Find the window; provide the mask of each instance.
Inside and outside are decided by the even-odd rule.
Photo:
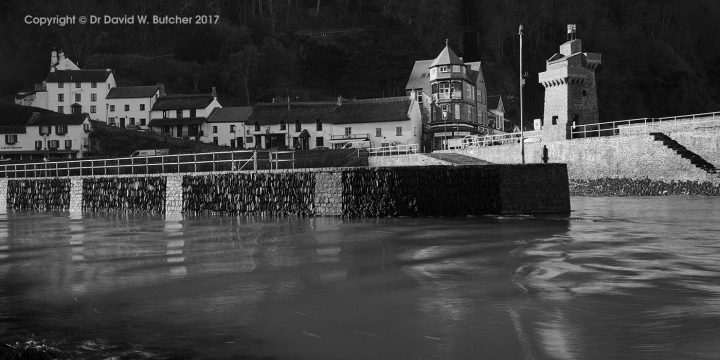
[[[253,137],[251,136],[247,136],[246,139],[246,141],[244,142],[249,143],[253,143]]]
[[[352,131],[351,127],[346,127],[345,126],[344,131],[345,136],[350,136],[352,132]]]
[[[56,150],[60,147],[59,140],[49,140],[48,143],[48,148],[52,150]]]
[[[218,133],[218,128],[217,126],[213,126],[212,129],[212,133]]]
[[[96,107],[95,105],[91,105],[90,108],[90,113],[94,113],[92,114],[96,113]]]
[[[455,72],[461,72],[461,69],[460,65],[453,65],[452,67],[452,71]]]
[[[317,120],[316,121],[316,131],[322,131],[322,123],[319,119]]]
[[[83,125],[83,129],[85,132],[89,132],[90,130],[90,124],[88,123],[84,123]]]
[[[473,93],[471,85],[467,83],[463,83],[464,91],[464,97],[467,99],[472,101]]]
[[[80,82],[76,82],[75,84],[75,88],[81,88],[81,84]]]
[[[140,121],[140,124],[138,125],[142,126],[146,126],[146,119],[144,118],[142,118],[138,121]]]
[[[586,97],[587,96],[587,92],[584,88],[582,91],[583,98],[584,97]]]
[[[35,149],[38,150],[42,149],[42,141],[40,140],[36,140],[35,143]]]
[[[115,119],[116,118],[112,117],[110,118],[109,119],[109,124],[111,125],[115,125]]]
[[[145,104],[140,104],[139,106],[139,110],[142,111],[146,110],[145,109]]]
[[[302,130],[301,127],[301,123],[298,121],[296,121],[295,126],[295,132],[300,132]]]
[[[376,135],[374,136],[378,137],[382,137],[382,128],[376,128]]]
[[[168,118],[169,113],[167,112],[169,111],[163,111],[163,118]]]
[[[191,109],[189,110],[190,114],[190,117],[197,117],[197,114],[196,109]]]
[[[280,123],[280,130],[282,131],[286,130],[286,125],[282,120]]]
[[[72,147],[72,140],[65,140],[65,149],[71,149]]]
[[[63,102],[64,100],[64,94],[58,94],[58,102]]]
[[[58,88],[64,88],[64,83],[60,82],[59,84],[58,82]]]
[[[236,146],[236,141],[235,139],[231,139],[230,142],[230,146],[231,148],[235,148]]]
[[[97,88],[97,82],[92,82],[91,84],[91,88]]]
[[[110,89],[111,88],[110,84],[107,84],[107,89]]]
[[[260,126],[258,122],[257,121],[254,125],[255,129],[255,131],[260,131]]]
[[[396,136],[402,136],[402,127],[396,127]]]
[[[449,72],[449,67],[447,66],[440,66],[440,72]]]
[[[558,116],[552,116],[552,120],[551,121],[552,125],[557,125]]]
[[[170,132],[170,127],[168,126],[164,126],[162,129],[162,133],[165,134],[169,134]]]
[[[95,93],[91,93],[91,100],[92,102],[96,102],[97,100],[97,94]]]
[[[62,106],[58,106],[57,110],[58,108],[57,112],[63,114],[64,112],[64,107]]]
[[[442,99],[449,99],[450,97],[451,88],[451,84],[446,82],[447,83],[440,83],[439,86],[439,98]]]
[[[57,125],[56,128],[56,134],[60,136],[66,135],[68,131],[68,129],[67,125]]]
[[[9,135],[5,135],[5,143],[9,145],[13,145],[17,143],[17,135],[15,134],[7,134]]]
[[[460,104],[455,104],[454,113],[454,117],[456,120],[460,120],[461,112],[460,108]]]
[[[317,137],[316,140],[316,146],[324,146],[324,138],[322,137]]]
[[[422,103],[423,99],[422,91],[418,90],[416,92],[416,98],[417,102]]]
[[[218,137],[213,137],[213,143],[216,145],[218,145]]]
[[[129,120],[129,124],[131,125],[135,125],[135,118],[131,117]]]
[[[235,125],[230,125],[230,132],[233,133],[235,132]]]
[[[482,92],[481,90],[477,90],[477,99],[478,103],[483,103],[483,99]]]
[[[114,112],[115,110],[115,105],[111,105],[109,106],[110,112]]]
[[[130,105],[126,104],[125,106],[124,104],[124,111],[126,111],[126,112],[130,110]]]
[[[467,110],[467,121],[471,121],[473,120],[472,113],[472,107],[468,106],[466,106]]]

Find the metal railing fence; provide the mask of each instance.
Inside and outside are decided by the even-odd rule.
[[[369,148],[368,150],[369,156],[384,156],[399,155],[414,154],[418,152],[419,148],[418,144],[412,144],[408,145],[398,145],[382,147]]]

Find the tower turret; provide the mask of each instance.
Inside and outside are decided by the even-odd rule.
[[[582,52],[582,42],[577,37],[575,23],[567,26],[567,41],[560,45],[559,51],[546,61],[546,71],[538,74],[538,80],[545,88],[543,130],[555,129],[558,138],[568,138],[570,126],[598,123],[599,118],[595,72],[596,67],[601,64],[601,54]]]

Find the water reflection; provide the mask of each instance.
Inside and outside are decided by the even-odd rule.
[[[720,337],[719,251],[713,236],[720,226],[704,215],[720,207],[712,202],[691,200],[662,203],[663,199],[573,200],[573,218],[489,217],[466,219],[372,219],[169,216],[105,214],[69,214],[9,213],[0,219],[0,267],[0,339],[21,329],[48,335],[63,333],[63,340],[81,343],[88,339],[127,344],[139,349],[153,343],[167,357],[201,355],[206,358],[271,357],[280,359],[493,358],[529,359],[682,358],[710,358],[720,350],[713,339]],[[652,216],[642,208],[661,208]],[[11,327],[1,319],[14,317]]]

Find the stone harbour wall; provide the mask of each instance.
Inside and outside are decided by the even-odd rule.
[[[160,213],[164,212],[166,189],[166,178],[157,176],[147,177],[134,176],[126,177],[104,177],[84,178],[82,186],[82,209],[87,212],[104,211]]]
[[[63,211],[68,210],[70,203],[70,189],[71,185],[70,180],[66,178],[61,179],[55,178],[50,179],[16,180],[8,180],[6,190],[6,207],[21,210]]]
[[[142,176],[136,175],[121,177],[100,176],[96,177],[52,179],[29,179],[0,181],[0,194],[7,192],[7,208],[20,209],[63,210],[92,212],[100,211],[138,212],[176,214],[181,213],[216,214],[256,214],[280,216],[334,216],[353,217],[416,216],[460,216],[489,214],[538,213],[565,213],[570,212],[567,169],[564,164],[530,165],[437,166],[307,169],[273,171],[205,173]]]

